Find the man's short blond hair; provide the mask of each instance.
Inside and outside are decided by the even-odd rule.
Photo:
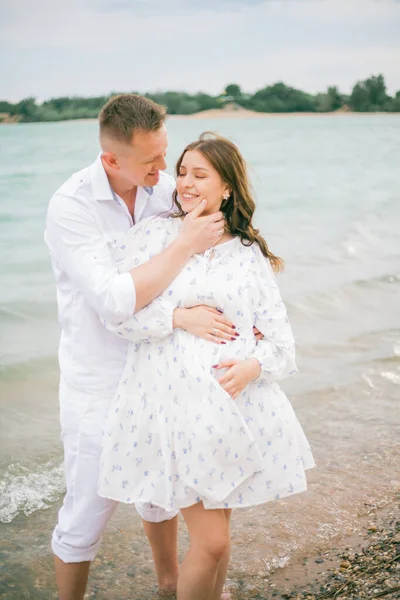
[[[147,132],[156,131],[161,127],[165,120],[166,116],[166,109],[147,98],[136,94],[121,94],[111,98],[103,107],[99,113],[100,135],[100,139],[106,137],[115,139],[120,142],[125,143],[131,143],[135,131],[141,130]]]

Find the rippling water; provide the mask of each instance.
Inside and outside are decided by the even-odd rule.
[[[257,220],[273,251],[286,259],[286,271],[279,281],[298,342],[299,375],[285,385],[312,444],[318,467],[310,476],[310,493],[260,508],[237,512],[234,521],[235,550],[232,572],[254,573],[284,564],[297,552],[304,552],[356,527],[358,517],[367,505],[389,502],[399,488],[400,470],[398,455],[400,368],[400,331],[399,312],[400,272],[400,177],[400,116],[347,115],[335,117],[205,121],[172,119],[167,123],[170,135],[169,172],[184,145],[205,129],[217,131],[238,143],[249,164],[258,206]],[[8,574],[0,579],[0,594],[9,599],[26,597],[51,598],[54,591],[49,563],[49,537],[63,489],[62,456],[58,436],[56,351],[58,339],[54,283],[42,237],[47,203],[53,191],[72,173],[93,161],[98,151],[97,127],[95,122],[68,122],[64,123],[0,126],[0,255],[0,406],[0,552]],[[141,536],[139,522],[131,510],[122,507],[109,529],[100,561],[111,554],[119,559],[122,590],[132,584],[145,591],[153,580],[148,552]],[[127,575],[131,562],[135,563],[135,574]],[[107,568],[93,577],[107,578]],[[21,564],[27,567],[24,577],[19,576]]]

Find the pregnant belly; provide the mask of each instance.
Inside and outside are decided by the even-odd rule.
[[[242,360],[251,357],[255,348],[255,337],[251,335],[252,339],[241,336],[232,341],[227,340],[225,344],[218,344],[214,342],[198,338],[182,330],[177,330],[175,335],[174,344],[174,351],[176,360],[185,368],[192,372],[194,368],[199,368],[209,370],[212,366],[229,359],[235,359]]]

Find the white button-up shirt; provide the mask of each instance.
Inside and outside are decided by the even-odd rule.
[[[95,394],[113,394],[117,388],[125,362],[128,342],[115,336],[102,325],[102,320],[112,323],[121,322],[133,314],[135,305],[135,292],[132,276],[128,273],[119,274],[113,260],[113,252],[133,224],[132,218],[125,203],[112,191],[100,157],[91,166],[73,175],[51,198],[48,210],[45,237],[45,241],[49,249],[57,284],[57,295],[59,319],[62,330],[59,351],[59,361],[62,378],[71,386]],[[135,206],[135,222],[150,216],[162,214],[168,215],[172,208],[172,193],[175,188],[174,178],[161,172],[159,183],[152,188],[138,188]]]

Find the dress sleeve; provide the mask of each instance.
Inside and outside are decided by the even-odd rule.
[[[173,333],[173,313],[176,306],[168,299],[169,289],[167,290],[142,309],[125,320],[118,323],[111,323],[106,320],[103,321],[104,326],[111,332],[118,336],[133,342],[161,339]],[[146,262],[165,248],[173,239],[165,220],[151,218],[143,221],[131,229],[123,243],[116,253],[115,260],[120,273],[128,271]]]
[[[262,254],[257,247],[255,254],[255,262],[257,282],[259,294],[254,316],[254,324],[265,337],[258,341],[253,357],[259,361],[261,368],[261,373],[258,380],[270,384],[297,372],[295,360],[295,342],[288,318],[285,306],[282,300],[270,262]]]

